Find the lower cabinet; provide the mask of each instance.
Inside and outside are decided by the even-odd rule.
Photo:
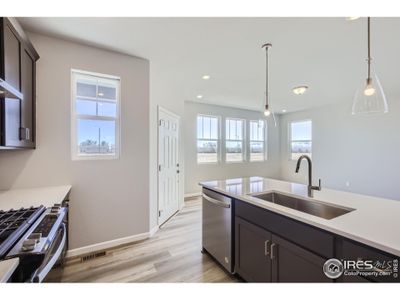
[[[235,270],[243,279],[249,282],[272,282],[272,261],[269,254],[272,237],[271,233],[240,218],[236,217],[235,222]]]
[[[332,282],[323,272],[323,264],[327,260],[290,242],[262,228],[248,222],[236,216],[235,221],[235,271],[245,280],[249,282]]]

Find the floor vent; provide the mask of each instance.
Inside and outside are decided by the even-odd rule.
[[[102,251],[100,252],[94,253],[86,255],[81,258],[81,262],[83,262],[94,259],[100,257],[104,256],[106,255],[106,251]]]

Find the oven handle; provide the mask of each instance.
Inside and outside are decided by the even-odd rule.
[[[230,208],[230,204],[222,201],[220,201],[210,197],[203,193],[203,195],[204,199],[212,203],[221,207],[228,208]]]
[[[63,222],[62,225],[61,229],[62,233],[62,238],[58,247],[56,251],[51,254],[50,253],[51,257],[49,261],[40,267],[39,268],[35,273],[32,279],[32,282],[42,282],[58,260],[62,253],[66,243],[66,226]]]

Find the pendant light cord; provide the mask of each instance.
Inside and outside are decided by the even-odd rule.
[[[269,62],[268,49],[273,46],[269,43],[265,44],[261,47],[264,48],[265,46],[266,56],[266,74],[265,81],[266,85],[265,98],[265,108],[268,109],[269,109]]]
[[[268,107],[269,103],[269,98],[268,100],[269,96],[268,94],[269,90],[269,68],[268,51],[268,45],[266,48],[266,96],[265,94],[266,98],[266,107]]]
[[[368,79],[372,78],[371,77],[371,59],[370,42],[370,17],[368,17],[367,20],[368,28],[367,32],[368,36],[368,48],[367,46],[368,50]]]

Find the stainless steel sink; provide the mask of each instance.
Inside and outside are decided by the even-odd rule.
[[[297,210],[309,214],[329,220],[345,214],[355,210],[356,209],[346,207],[338,206],[327,204],[316,200],[306,199],[301,199],[280,194],[272,192],[267,193],[257,194],[250,194],[250,196],[283,206]]]

